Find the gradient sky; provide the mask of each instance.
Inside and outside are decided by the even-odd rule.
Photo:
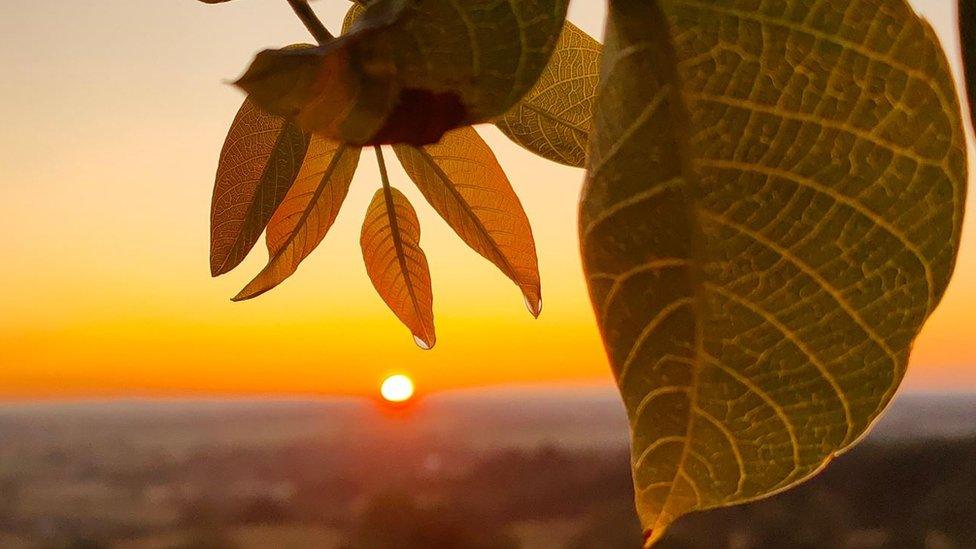
[[[422,352],[376,294],[366,276],[358,244],[360,222],[380,180],[371,154],[366,153],[340,217],[325,241],[288,282],[253,302],[233,304],[228,299],[259,271],[267,257],[261,244],[234,273],[214,280],[208,272],[208,221],[214,169],[226,131],[243,97],[225,82],[238,76],[258,49],[311,40],[283,1],[245,0],[211,7],[191,0],[89,0],[82,2],[3,1],[0,10],[0,234],[0,397],[221,394],[372,394],[385,374],[402,370],[416,378],[420,390],[525,383],[610,383],[611,379],[592,316],[578,258],[575,218],[583,171],[555,165],[521,150],[492,127],[481,127],[520,196],[533,225],[539,252],[545,308],[537,322],[525,311],[519,291],[490,264],[469,250],[431,209],[397,166],[390,167],[393,183],[407,194],[419,212],[434,285],[438,343],[433,352]],[[917,342],[907,386],[919,390],[976,390],[976,216],[968,216],[957,273],[942,304]],[[916,7],[933,22],[953,52],[958,48],[953,22],[955,0],[915,0]],[[604,2],[576,0],[570,18],[599,37]],[[348,3],[329,0],[314,4],[325,21],[335,30]]]

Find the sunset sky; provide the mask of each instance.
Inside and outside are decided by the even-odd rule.
[[[479,127],[507,172],[531,220],[539,252],[544,302],[543,316],[533,321],[516,287],[485,260],[467,248],[427,204],[397,164],[391,166],[391,178],[418,209],[433,280],[438,342],[433,352],[422,352],[374,291],[366,275],[359,247],[359,229],[369,201],[380,182],[372,153],[365,153],[349,196],[334,228],[292,279],[255,301],[235,304],[229,299],[263,267],[267,254],[260,243],[241,267],[220,279],[210,279],[208,266],[210,198],[217,158],[228,127],[243,97],[226,83],[240,74],[257,50],[311,40],[283,0],[243,0],[213,7],[191,0],[89,0],[82,2],[7,1],[0,3],[0,229],[0,397],[157,396],[216,394],[373,394],[386,373],[408,372],[422,391],[527,383],[606,384],[612,382],[583,283],[575,225],[582,171],[558,166],[521,150],[492,127]],[[916,390],[976,390],[976,218],[972,195],[957,272],[944,301],[917,342],[906,386]],[[915,0],[916,7],[938,28],[959,72],[953,0]],[[601,35],[604,1],[575,0],[570,19],[597,36]],[[334,31],[348,5],[342,0],[321,0],[315,8]]]

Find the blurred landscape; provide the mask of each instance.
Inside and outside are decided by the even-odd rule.
[[[640,529],[633,513],[625,415],[610,389],[548,390],[515,389],[441,394],[397,411],[365,399],[164,401],[120,401],[0,405],[0,548],[234,549],[239,548],[446,549],[628,549],[639,547]],[[837,459],[821,476],[795,490],[758,503],[692,516],[675,526],[662,548],[976,548],[976,396],[901,396],[865,443]]]

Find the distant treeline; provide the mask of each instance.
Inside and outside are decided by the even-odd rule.
[[[336,529],[344,549],[510,549],[539,546],[538,536],[548,536],[547,525],[570,524],[574,530],[552,528],[550,546],[571,549],[632,549],[641,533],[632,510],[632,492],[625,448],[601,452],[556,449],[508,450],[486,453],[454,448],[435,452],[419,447],[350,447],[341,453],[331,446],[309,443],[268,450],[256,448],[212,448],[177,460],[160,455],[160,460],[126,468],[100,468],[98,462],[72,465],[72,455],[52,454],[50,464],[135,499],[146,498],[146,486],[156,486],[159,508],[173,508],[172,520],[151,522],[99,520],[98,514],[55,517],[42,521],[22,515],[18,502],[31,499],[31,480],[6,477],[0,486],[4,494],[0,508],[0,529],[39,548],[139,547],[132,540],[175,531],[183,549],[238,549],[228,532],[245,525],[315,525]],[[794,491],[753,504],[692,516],[678,524],[661,547],[668,549],[974,548],[976,543],[976,439],[890,444],[869,443],[838,459],[824,474]],[[535,523],[535,541],[526,541],[519,526]]]

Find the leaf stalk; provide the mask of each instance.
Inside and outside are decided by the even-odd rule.
[[[377,145],[374,148],[379,167],[383,187],[392,205],[392,197],[390,194],[390,188],[391,186],[389,181],[388,174],[381,146]]]
[[[320,45],[334,39],[334,37],[328,30],[314,12],[310,6],[307,0],[287,0],[293,10],[312,35]]]

